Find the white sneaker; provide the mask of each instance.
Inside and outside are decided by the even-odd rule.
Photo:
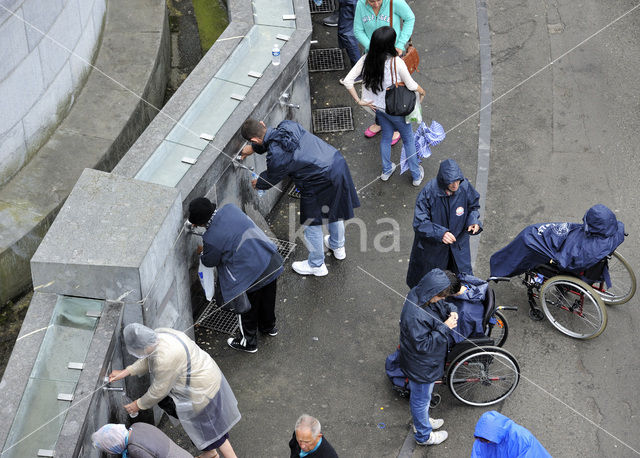
[[[383,181],[387,181],[395,171],[397,166],[395,163],[392,163],[392,168],[390,172],[381,174],[380,179]]]
[[[419,164],[420,174],[419,179],[415,180],[412,181],[412,185],[415,187],[421,186],[420,185],[423,180],[424,176],[424,168],[420,165]]]
[[[342,260],[346,258],[346,251],[344,246],[339,248],[335,249],[330,248],[329,241],[330,235],[325,235],[324,238],[324,245],[330,250],[331,250],[335,258],[339,260]]]
[[[327,267],[324,263],[318,267],[313,267],[309,265],[308,260],[295,262],[292,265],[293,270],[299,274],[303,275],[326,276],[328,273]]]
[[[429,421],[433,430],[436,430],[442,427],[444,423],[444,420],[442,419],[436,419],[429,417]]]
[[[444,419],[434,419],[430,417],[429,416],[429,421],[432,428],[432,430],[436,430],[442,427],[444,423]],[[412,422],[412,428],[414,433],[417,433],[417,430],[414,424]]]
[[[415,441],[419,445],[437,445],[441,443],[448,438],[448,433],[445,431],[435,431],[437,432],[432,431],[427,441],[423,442]]]

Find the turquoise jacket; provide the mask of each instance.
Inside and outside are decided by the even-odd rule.
[[[354,23],[354,35],[367,52],[369,48],[371,36],[376,29],[381,27],[390,25],[389,12],[390,0],[383,0],[381,7],[377,16],[374,13],[370,5],[364,0],[358,0],[355,12]],[[393,5],[393,27],[397,35],[395,47],[404,50],[409,39],[412,35],[415,21],[415,16],[405,0],[394,0]]]

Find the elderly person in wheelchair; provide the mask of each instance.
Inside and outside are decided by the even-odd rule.
[[[600,203],[587,210],[583,218],[583,223],[541,223],[528,226],[517,235],[512,242],[492,255],[490,261],[491,275],[498,277],[512,277],[526,272],[540,265],[555,264],[561,271],[573,273],[579,276],[587,269],[613,253],[624,240],[625,235],[623,223],[617,220],[615,214],[608,208]]]
[[[467,338],[492,337],[496,346],[502,346],[506,338],[506,332],[507,323],[505,317],[496,309],[515,309],[515,307],[497,307],[495,303],[495,295],[488,282],[480,279],[472,275],[462,274],[457,275],[450,271],[445,271],[451,283],[451,295],[446,299],[457,307],[458,315],[457,326],[451,331],[450,338],[452,344],[464,342]]]
[[[594,338],[604,331],[607,323],[607,314],[605,306],[626,303],[634,295],[636,288],[635,274],[628,263],[617,250],[625,236],[624,226],[610,209],[600,203],[587,210],[581,223],[546,223],[530,225],[524,229],[507,246],[490,256],[491,277],[505,278],[524,274],[523,282],[526,286],[530,308],[530,317],[535,320],[541,320],[546,316],[552,325],[565,334],[578,339]],[[535,299],[539,299],[542,310],[537,307]]]

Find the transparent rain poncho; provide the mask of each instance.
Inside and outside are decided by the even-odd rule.
[[[125,344],[128,352],[137,358],[144,358],[152,352],[158,342],[158,337],[155,331],[139,323],[133,323],[126,326],[123,331]]]
[[[127,446],[126,442],[129,432],[124,424],[106,424],[97,431],[92,434],[92,440],[93,446],[97,449],[115,454],[121,454],[126,450]]]
[[[160,328],[153,330],[137,323],[126,326],[124,331],[126,347],[132,355],[142,358],[128,368],[132,375],[143,375],[148,372],[151,380],[150,388],[137,402],[140,409],[149,409],[168,395],[174,400],[178,417],[185,431],[197,447],[201,450],[227,433],[240,418],[236,399],[229,385],[214,360],[184,333],[168,328]]]

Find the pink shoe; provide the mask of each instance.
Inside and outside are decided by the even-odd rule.
[[[370,127],[368,127],[365,131],[364,135],[368,138],[371,138],[377,135],[381,130],[375,132],[370,129]]]
[[[391,146],[393,146],[400,140],[401,136],[401,135],[396,136],[398,137],[392,138]]]

